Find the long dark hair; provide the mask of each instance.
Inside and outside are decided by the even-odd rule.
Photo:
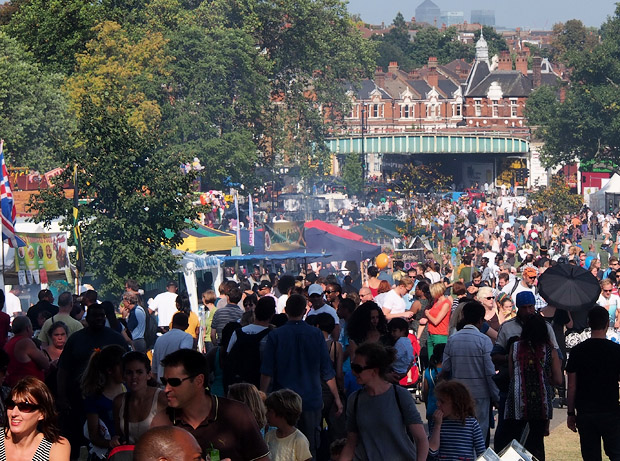
[[[430,303],[434,302],[433,301],[433,298],[430,292],[430,286],[428,282],[422,280],[417,282],[417,284],[415,288],[416,290],[418,289],[423,293],[423,297]]]
[[[176,302],[176,306],[178,311],[187,314],[189,317],[189,315],[191,311],[191,306],[189,297],[186,293],[182,293],[178,295],[177,294]]]
[[[32,376],[26,376],[19,381],[12,389],[9,398],[15,402],[25,401],[35,404],[39,406],[38,410],[42,413],[43,419],[39,422],[38,427],[39,431],[43,433],[44,437],[50,442],[55,443],[59,441],[60,437],[60,431],[58,425],[58,415],[55,408],[54,399],[49,389],[45,383]],[[8,423],[4,429],[5,439],[10,429]]]
[[[521,341],[527,342],[531,347],[536,348],[548,344],[550,340],[546,322],[542,316],[535,314],[528,318],[523,327],[521,335]]]
[[[347,324],[347,332],[350,338],[354,340],[358,344],[364,342],[368,333],[371,329],[371,312],[376,309],[379,313],[379,322],[377,326],[377,329],[382,336],[387,333],[387,321],[380,307],[374,301],[367,301],[359,306],[351,315]]]

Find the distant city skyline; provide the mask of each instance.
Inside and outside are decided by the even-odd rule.
[[[545,30],[551,30],[554,24],[572,19],[579,19],[587,26],[599,27],[615,10],[615,5],[613,1],[596,0],[573,2],[567,2],[563,0],[523,0],[518,3],[500,2],[489,0],[469,0],[465,2],[461,0],[431,0],[443,11],[463,11],[465,20],[469,23],[471,10],[486,9],[495,11],[496,25],[500,27]],[[405,2],[401,0],[384,0],[380,2],[373,0],[349,0],[348,11],[352,14],[359,14],[364,22],[375,24],[391,24],[399,10],[408,22],[415,15],[415,9],[425,0],[412,0]]]

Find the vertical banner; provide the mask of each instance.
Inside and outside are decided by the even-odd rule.
[[[238,196],[237,192],[235,192],[234,197],[234,205],[235,207],[237,224],[236,229],[236,245],[237,247],[241,247],[241,232],[239,213]]]
[[[253,247],[255,246],[254,223],[254,217],[252,197],[250,193],[248,196],[249,210],[248,217],[249,223],[248,221],[249,241],[249,245]]]

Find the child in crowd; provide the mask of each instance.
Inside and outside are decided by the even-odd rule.
[[[251,410],[255,418],[262,435],[265,436],[265,428],[267,424],[267,420],[266,415],[267,411],[264,403],[263,394],[253,384],[247,383],[238,383],[229,385],[227,397],[230,399],[239,401],[245,403]]]
[[[435,388],[437,407],[433,415],[434,425],[429,441],[429,459],[473,461],[479,458],[485,450],[485,442],[479,424],[475,417],[475,404],[467,388],[460,382],[451,380],[439,382]]]
[[[431,357],[429,361],[429,367],[424,371],[424,375],[422,395],[423,400],[426,406],[426,416],[428,424],[429,433],[432,433],[433,423],[433,415],[437,407],[435,392],[435,387],[438,381],[441,370],[445,344],[438,344],[434,349]]]
[[[414,353],[412,344],[408,336],[409,332],[408,327],[408,322],[402,318],[393,318],[388,324],[388,329],[394,342],[393,346],[396,350],[396,358],[392,366],[394,382],[400,381],[407,373],[411,367],[414,360]]]
[[[346,439],[344,438],[342,439],[338,439],[331,443],[330,448],[330,461],[339,461],[343,450],[346,444]]]
[[[304,434],[295,427],[302,412],[302,400],[300,396],[292,390],[286,389],[282,389],[272,393],[267,398],[265,402],[267,409],[267,420],[270,426],[275,426],[277,430],[268,432],[265,437],[271,453],[271,461],[308,461],[312,459],[308,441]]]

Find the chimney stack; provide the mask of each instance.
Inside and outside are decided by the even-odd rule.
[[[498,63],[498,67],[497,69],[501,71],[507,71],[512,70],[512,59],[510,54],[509,51],[503,50],[500,55],[499,58]]]
[[[437,57],[429,57],[428,64],[428,71],[427,82],[429,86],[437,88],[438,86],[437,60]]]
[[[524,76],[528,76],[528,64],[527,57],[521,54],[518,54],[516,58],[515,67],[516,65],[516,70],[521,72]]]
[[[375,72],[375,76],[374,81],[376,86],[381,88],[384,86],[385,82],[385,73],[384,73],[382,68],[378,67]]]
[[[533,59],[533,87],[536,88],[540,87],[542,82],[542,73],[541,69],[542,59],[540,56],[535,56]]]
[[[388,69],[388,73],[392,73],[392,74],[396,73],[399,69],[398,62],[394,61],[393,61],[389,63]]]

